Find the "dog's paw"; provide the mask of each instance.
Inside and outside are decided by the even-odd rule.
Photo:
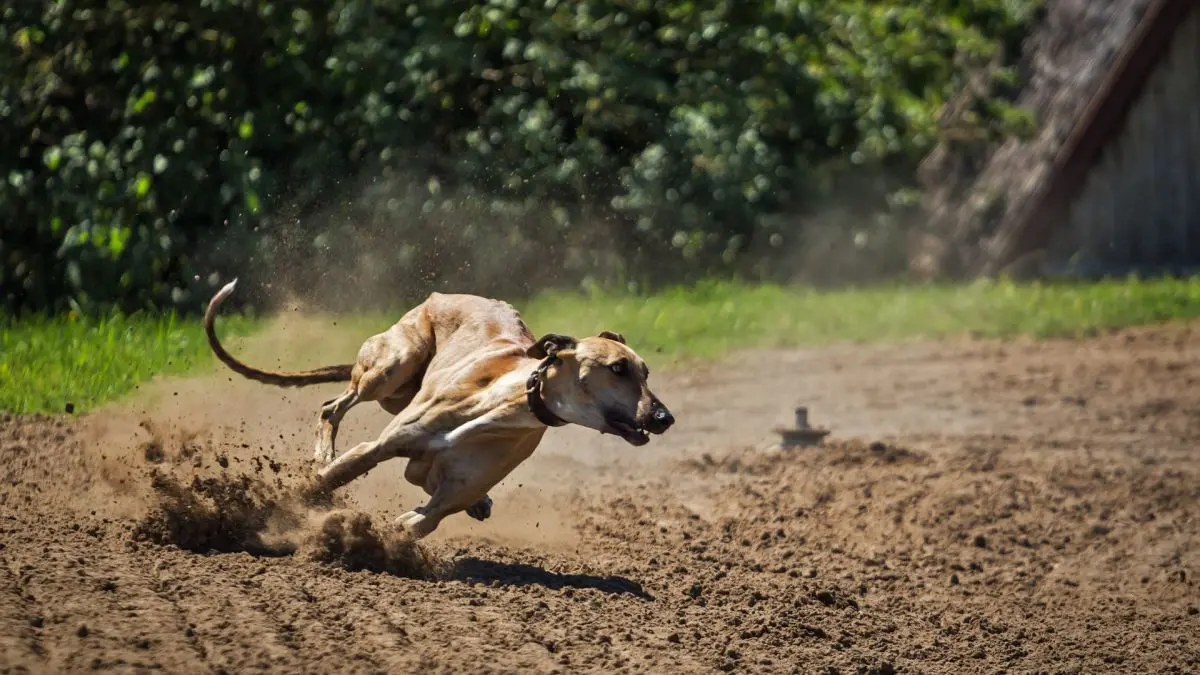
[[[472,518],[481,521],[488,519],[492,513],[493,501],[490,497],[485,495],[483,498],[476,502],[466,509],[466,514]]]
[[[318,444],[313,456],[313,462],[322,466],[330,464],[335,459],[333,449],[329,447]]]
[[[425,515],[414,510],[403,513],[394,520],[394,524],[398,527],[407,528],[410,523],[414,523],[424,519]]]
[[[416,510],[403,513],[394,522],[395,526],[404,529],[412,539],[419,539],[430,533],[436,526],[429,521],[425,515]]]

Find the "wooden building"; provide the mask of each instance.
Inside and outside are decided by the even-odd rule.
[[[1091,278],[1110,275],[1200,272],[1200,0],[1047,0],[1047,17],[1031,39],[1027,68],[1033,78],[1019,102],[1032,107],[1040,127],[1035,138],[1024,141],[1010,140],[968,170],[931,190],[929,230],[941,247],[934,252],[938,274],[987,275],[1008,271],[1020,276],[1061,276]],[[929,159],[944,177],[962,164],[945,149]]]

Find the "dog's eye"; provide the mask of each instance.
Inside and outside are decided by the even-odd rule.
[[[624,375],[626,372],[626,366],[624,362],[617,362],[609,365],[609,369],[616,375]]]

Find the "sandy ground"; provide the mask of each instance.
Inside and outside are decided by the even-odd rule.
[[[655,388],[678,416],[678,426],[643,449],[578,429],[551,430],[539,452],[494,492],[494,516],[482,524],[457,515],[417,548],[389,531],[386,523],[424,499],[403,480],[399,459],[351,485],[333,512],[301,508],[287,494],[306,472],[316,405],[338,387],[282,392],[227,375],[156,383],[130,402],[77,419],[0,417],[0,672],[163,671],[174,673],[353,672],[1172,673],[1200,672],[1200,332],[1186,325],[1124,331],[1083,341],[1025,342],[950,341],[909,345],[743,353],[715,365],[654,375]],[[814,423],[834,430],[823,448],[776,451],[772,427],[789,423],[796,405],[808,405]],[[364,405],[350,413],[338,442],[342,449],[381,430],[387,414]],[[281,345],[256,341],[239,352],[287,358]]]

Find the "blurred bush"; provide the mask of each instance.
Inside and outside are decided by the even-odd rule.
[[[749,250],[759,263],[847,181],[888,176],[853,206],[866,215],[912,204],[910,169],[943,133],[938,116],[968,73],[1016,52],[1038,0],[589,1],[341,0],[317,4],[287,0],[189,0],[177,3],[124,0],[50,0],[4,5],[0,35],[0,304],[5,311],[199,308],[220,271],[279,282],[286,262],[293,288],[364,273],[349,253],[337,253],[347,232],[382,277],[489,286],[492,292],[519,293],[535,285],[604,281],[675,282],[729,270],[769,273],[746,263]],[[998,97],[974,101],[955,123],[991,137],[1026,127],[1029,121]],[[470,263],[500,257],[491,270]]]

